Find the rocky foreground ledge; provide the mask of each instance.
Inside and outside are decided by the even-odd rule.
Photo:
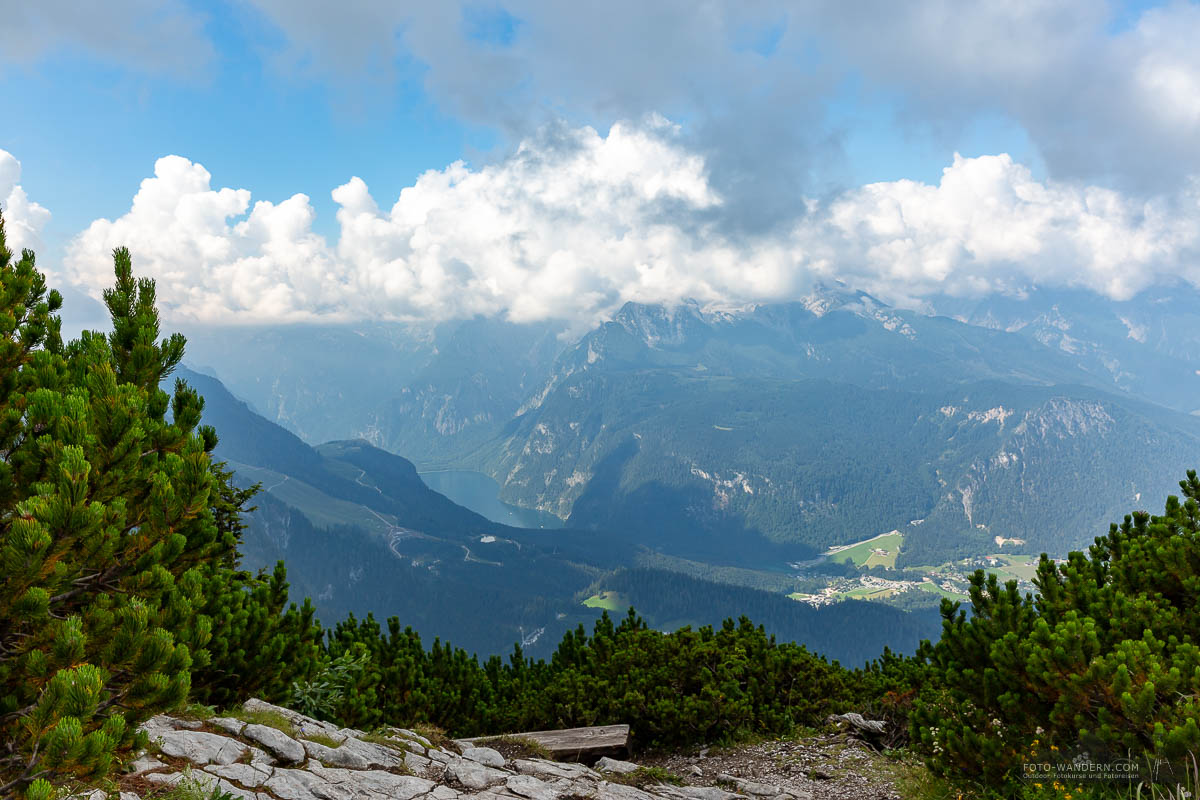
[[[495,748],[446,742],[440,746],[413,731],[393,727],[371,734],[326,723],[256,699],[243,706],[248,715],[287,722],[282,725],[254,724],[230,717],[216,717],[201,722],[160,715],[143,724],[152,744],[119,781],[120,800],[140,800],[168,789],[174,798],[210,798],[219,793],[246,800],[584,800],[812,800],[811,792],[726,775],[714,776],[712,785],[674,785],[654,781],[654,772],[629,762],[603,758],[592,767],[531,757],[507,757]],[[107,793],[100,789],[77,796],[81,800],[105,800]]]

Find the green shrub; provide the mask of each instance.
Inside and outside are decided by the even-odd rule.
[[[1200,479],[1191,471],[1181,485],[1185,500],[1169,497],[1163,516],[1135,513],[1095,542],[1087,554],[1075,552],[1060,566],[1043,555],[1035,582],[1039,594],[1021,596],[1013,581],[1003,585],[979,572],[972,578],[970,617],[948,602],[943,606],[944,630],[940,641],[923,652],[945,687],[943,695],[918,702],[911,728],[931,768],[941,774],[991,785],[1014,784],[1025,759],[1075,751],[1079,747],[1121,756],[1179,759],[1200,749],[1200,651],[1196,644],[1200,620]]]

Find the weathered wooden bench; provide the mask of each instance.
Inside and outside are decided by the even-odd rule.
[[[576,761],[590,763],[602,757],[628,756],[630,725],[624,724],[547,731],[539,731],[515,733],[508,736],[531,740],[550,752],[553,759],[560,761]],[[489,736],[458,740],[460,744],[471,746],[497,737]]]

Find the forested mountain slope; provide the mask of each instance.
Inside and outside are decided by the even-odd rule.
[[[489,472],[503,479],[506,500],[558,513],[574,526],[636,530],[644,543],[692,558],[755,561],[790,558],[894,529],[907,530],[906,563],[932,563],[985,550],[996,537],[1024,539],[1031,550],[1059,553],[1084,544],[1141,497],[1165,494],[1200,451],[1200,421],[1094,385],[1098,382],[1063,361],[1062,354],[1013,334],[881,310],[861,299],[856,307],[813,312],[796,305],[731,316],[631,306],[565,356],[537,405],[515,420],[488,456]],[[803,347],[783,335],[806,336]]]
[[[615,569],[635,562],[639,532],[621,529],[547,531],[513,528],[491,522],[426,487],[409,461],[361,441],[336,441],[314,448],[260,416],[209,376],[181,368],[178,373],[205,396],[204,420],[222,432],[216,455],[227,460],[241,484],[262,483],[242,549],[247,567],[269,567],[284,559],[295,597],[311,596],[322,620],[339,620],[349,613],[399,617],[431,641],[435,636],[483,654],[506,653],[518,641],[531,653],[548,652],[566,630],[600,613],[579,603],[588,585]],[[677,602],[690,610],[692,622],[712,622],[744,613],[743,602],[753,595],[756,621],[783,639],[796,639],[829,656],[857,664],[886,645],[901,651],[912,651],[920,638],[936,635],[937,620],[875,605],[865,607],[853,636],[847,634],[846,620],[852,609],[810,608],[780,595],[724,587],[690,578]]]

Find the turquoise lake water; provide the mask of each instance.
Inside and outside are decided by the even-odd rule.
[[[551,514],[535,510],[522,508],[505,503],[498,498],[500,485],[485,473],[462,470],[448,470],[420,473],[421,478],[429,488],[444,495],[454,502],[471,510],[494,522],[520,528],[563,528],[563,521]]]

